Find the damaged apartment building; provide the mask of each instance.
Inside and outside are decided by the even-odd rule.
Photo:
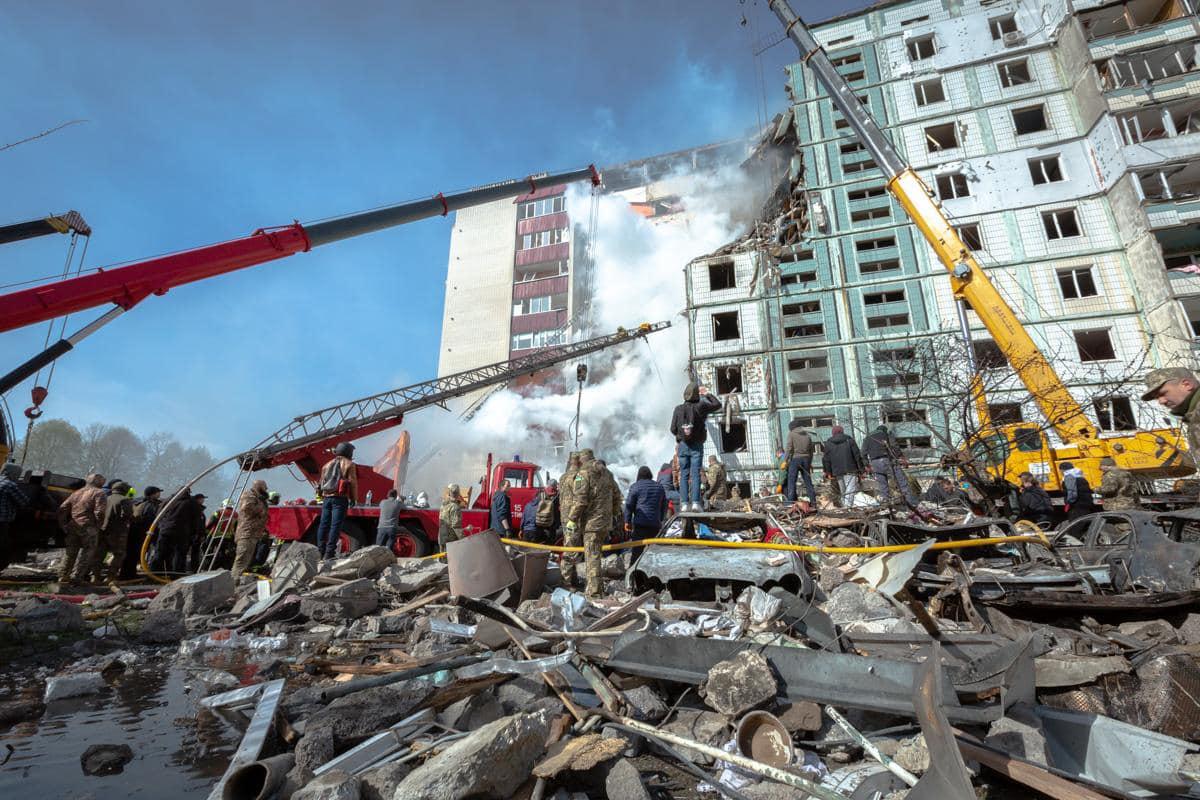
[[[1193,0],[999,2],[878,2],[868,9],[811,26],[815,36],[872,116],[943,204],[945,211],[1074,394],[1105,431],[1161,423],[1156,410],[1140,402],[1130,375],[1158,365],[1194,364],[1200,319],[1200,23]],[[790,65],[785,86],[792,103],[764,144],[789,147],[791,165],[777,198],[750,237],[688,265],[691,355],[697,376],[723,393],[737,392],[737,412],[711,424],[711,437],[743,491],[773,480],[774,457],[791,420],[798,418],[824,438],[837,423],[859,439],[881,422],[890,426],[914,463],[935,469],[941,441],[958,439],[938,405],[908,402],[928,376],[898,368],[916,344],[958,335],[960,324],[945,269],[888,191],[881,173],[805,66]],[[987,398],[997,423],[1038,419],[1038,411],[972,311],[972,346],[982,368],[1001,375]]]

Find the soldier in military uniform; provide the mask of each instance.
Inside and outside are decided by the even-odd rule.
[[[438,544],[440,550],[445,551],[446,545],[450,542],[459,540],[463,538],[462,505],[461,490],[459,484],[450,484],[446,490],[439,513],[439,525]]]
[[[570,452],[566,470],[559,479],[560,511],[563,524],[563,538],[565,546],[582,547],[582,530],[571,523],[575,509],[576,498],[575,479],[579,471],[579,452]],[[565,587],[574,588],[578,587],[577,566],[580,560],[580,553],[567,552],[562,554],[560,565],[560,576]]]
[[[1097,491],[1103,496],[1103,506],[1105,511],[1132,510],[1140,509],[1135,479],[1129,472],[1118,467],[1114,459],[1110,457],[1102,457],[1099,465],[1103,476]]]
[[[586,571],[586,592],[589,597],[600,597],[604,591],[601,569],[602,548],[612,530],[614,505],[611,480],[605,469],[596,462],[592,450],[586,449],[580,452],[580,467],[574,479],[573,494],[574,502],[567,526],[568,542],[582,538]],[[569,575],[564,558],[564,581],[574,581],[575,564],[571,564]]]
[[[1173,415],[1181,418],[1186,427],[1187,444],[1193,458],[1200,459],[1200,379],[1190,370],[1179,367],[1152,370],[1145,378],[1146,392],[1141,399],[1145,401],[1153,401],[1170,410]]]
[[[610,531],[622,530],[624,521],[623,498],[619,486],[616,481],[615,477],[607,465],[606,461],[602,459],[597,459],[596,463],[602,468],[610,487],[612,496],[613,510],[613,525],[609,528]]]

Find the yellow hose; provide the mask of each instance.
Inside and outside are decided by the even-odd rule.
[[[152,524],[143,540],[142,546],[139,555],[139,560],[141,568],[150,579],[160,584],[166,584],[170,583],[172,579],[163,577],[158,575],[152,571],[147,560],[147,554],[151,541],[152,534],[154,533],[154,525]]]

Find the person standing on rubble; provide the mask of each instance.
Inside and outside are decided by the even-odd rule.
[[[512,534],[512,522],[511,499],[508,493],[512,483],[508,480],[503,480],[491,499],[490,507],[489,528],[505,538],[510,538]]]
[[[19,512],[31,505],[30,499],[15,480],[20,476],[20,468],[15,464],[4,464],[0,472],[0,565],[7,566],[9,562],[9,547],[12,525]]]
[[[1049,496],[1035,476],[1031,473],[1026,471],[1019,475],[1021,487],[1017,496],[1018,518],[1029,520],[1044,529],[1049,529],[1052,520],[1053,506]]]
[[[863,454],[869,463],[872,474],[879,486],[884,503],[891,503],[891,489],[889,481],[894,480],[901,494],[912,508],[916,508],[919,501],[902,469],[908,462],[901,452],[899,444],[886,426],[881,424],[863,440]]]
[[[657,476],[657,481],[663,489],[668,502],[679,503],[680,497],[677,487],[675,483],[674,470],[671,463],[667,462],[661,466]]]
[[[197,523],[195,502],[188,487],[184,487],[178,495],[169,500],[155,531],[156,543],[156,552],[152,567],[153,571],[183,574],[186,570],[187,551]],[[203,512],[200,511],[199,529],[203,531]]]
[[[399,522],[399,516],[403,506],[396,489],[391,489],[384,500],[379,503],[379,521],[377,529],[376,545],[383,546],[392,552],[398,534]]]
[[[705,443],[707,439],[705,420],[711,413],[721,408],[721,402],[705,388],[689,381],[683,393],[683,402],[675,407],[670,425],[670,431],[675,437],[680,473],[679,480],[682,511],[701,511],[701,484],[700,475],[703,465]]]
[[[118,579],[126,581],[136,579],[142,548],[150,527],[161,506],[161,488],[154,486],[146,486],[141,499],[133,501],[133,515],[126,544],[126,549]]]
[[[606,470],[596,463],[592,449],[585,449],[580,452],[580,469],[574,480],[574,504],[567,524],[569,545],[574,541],[582,540],[586,573],[586,592],[589,597],[599,597],[604,593],[601,567],[602,549],[608,538],[613,522],[613,500],[611,482],[606,474]],[[574,585],[576,577],[577,554],[565,554],[561,571],[565,585]],[[575,555],[575,559],[568,561],[565,555]]]
[[[624,503],[624,523],[631,539],[637,541],[657,537],[667,513],[667,496],[660,483],[652,478],[649,466],[641,466],[638,471],[636,480],[631,486]],[[634,559],[640,554],[643,548],[634,548],[631,554]]]
[[[84,486],[74,491],[59,507],[59,523],[66,533],[66,552],[58,577],[60,583],[84,583],[91,566],[98,543],[99,531],[107,506],[107,500],[104,489],[105,482],[103,474],[94,473],[87,476]]]
[[[601,459],[597,459],[596,463],[604,472],[608,480],[612,497],[612,524],[609,531],[619,531],[623,526],[623,519],[622,494],[614,476],[612,472],[608,467],[606,461]]]
[[[1180,417],[1186,428],[1188,447],[1195,459],[1200,461],[1200,379],[1190,370],[1179,367],[1155,369],[1146,375],[1145,382],[1147,389],[1141,399],[1145,401],[1153,401],[1168,409],[1173,416]]]
[[[558,481],[551,479],[537,504],[534,517],[535,529],[534,534],[536,542],[543,543],[552,543],[558,538],[558,532],[561,522],[561,511]]]
[[[342,523],[346,516],[350,505],[358,496],[356,466],[352,460],[355,448],[350,442],[338,443],[334,451],[336,455],[323,466],[320,475],[319,490],[323,499],[321,515],[317,533],[317,546],[322,558],[329,561],[336,555]]]
[[[463,536],[462,509],[464,504],[461,495],[459,484],[450,484],[446,490],[439,513],[439,527],[438,540],[439,550],[444,552],[448,543],[461,540]]]
[[[716,455],[710,455],[708,459],[708,466],[706,472],[708,487],[706,495],[706,500],[711,508],[714,502],[729,499],[729,492],[725,467],[718,459]]]
[[[102,518],[98,543],[89,572],[93,575],[94,584],[113,583],[117,580],[125,556],[128,536],[134,513],[133,504],[127,494],[130,485],[118,479],[109,486],[109,493],[106,498],[106,507]],[[112,560],[105,572],[104,561],[106,553],[112,553]]]
[[[1115,460],[1107,456],[1100,459],[1099,465],[1102,475],[1099,491],[1103,499],[1103,506],[1105,511],[1130,510],[1136,510],[1140,508],[1140,504],[1136,481],[1131,473],[1118,467]]]
[[[1096,512],[1098,509],[1095,503],[1092,490],[1081,469],[1076,468],[1071,462],[1063,462],[1060,466],[1062,478],[1061,484],[1064,491],[1064,509],[1070,521]]]
[[[807,431],[799,420],[794,419],[789,424],[789,431],[786,442],[784,457],[787,467],[787,477],[785,497],[788,502],[795,502],[797,498],[796,482],[798,476],[802,479],[811,507],[816,507],[816,496],[815,489],[812,479],[812,465],[813,457],[820,444],[816,437]]]
[[[251,566],[259,540],[267,536],[268,500],[269,491],[265,480],[257,479],[242,495],[238,503],[235,542],[235,555],[231,570],[235,583]]]
[[[853,507],[860,486],[859,479],[865,465],[857,442],[845,433],[842,425],[834,425],[829,439],[822,444],[822,466],[824,474],[837,487],[840,500],[839,507]]]

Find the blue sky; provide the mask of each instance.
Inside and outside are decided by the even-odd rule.
[[[139,2],[71,3],[49,15],[43,2],[8,0],[0,6],[0,51],[6,78],[0,86],[0,145],[76,118],[88,121],[0,154],[0,223],[16,222],[71,208],[81,211],[95,231],[86,259],[91,268],[238,237],[264,226],[305,221],[527,174],[638,158],[736,136],[757,125],[764,97],[772,115],[785,107],[782,67],[793,58],[786,41],[762,55],[763,86],[752,53],[755,39],[775,39],[781,30],[762,0],[576,3],[548,2]],[[328,246],[281,261],[180,288],[146,301],[61,360],[46,405],[47,417],[127,425],[142,433],[165,429],[221,455],[244,448],[301,412],[435,376],[450,223],[439,218]],[[0,247],[0,285],[61,271],[67,238],[57,236]],[[0,335],[3,372],[41,349],[47,328],[39,325]],[[863,2],[793,2],[798,12],[820,19]],[[28,382],[8,396],[17,415],[28,402]],[[99,309],[71,318],[69,332],[100,313]]]

